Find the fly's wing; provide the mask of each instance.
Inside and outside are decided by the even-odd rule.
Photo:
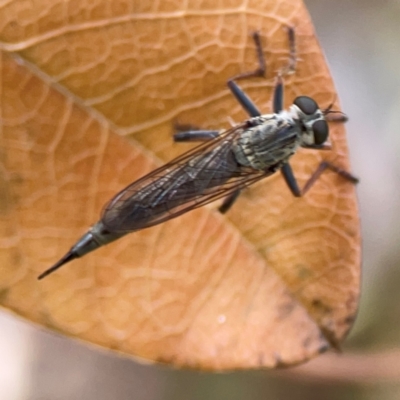
[[[243,130],[246,125],[242,124],[223,132],[216,138],[200,145],[152,172],[125,188],[108,203],[103,211],[102,222],[110,232],[131,232],[158,224],[228,195],[234,191],[249,185],[270,174],[265,172],[243,167],[237,164],[232,148],[235,139]]]

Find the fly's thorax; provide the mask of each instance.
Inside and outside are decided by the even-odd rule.
[[[240,165],[253,168],[259,170],[271,171],[272,172],[281,167],[296,151],[300,144],[301,138],[300,139],[301,131],[296,121],[292,118],[288,112],[276,114],[269,114],[258,117],[252,118],[248,120],[248,128],[244,130],[238,137],[233,147],[233,151],[237,161]]]

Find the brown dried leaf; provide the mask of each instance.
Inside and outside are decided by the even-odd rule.
[[[173,121],[208,127],[228,126],[227,116],[239,121],[246,117],[224,85],[228,77],[255,68],[256,58],[249,32],[261,30],[268,64],[268,79],[255,79],[241,84],[264,112],[269,112],[275,74],[287,61],[288,49],[285,25],[296,26],[299,62],[296,73],[286,79],[286,100],[288,105],[297,94],[311,95],[325,108],[335,97],[333,85],[304,6],[297,0],[267,0],[244,3],[232,0],[218,2],[190,1],[184,10],[181,2],[116,1],[16,1],[4,3],[0,10],[0,35],[2,43],[1,98],[0,295],[2,305],[35,322],[80,339],[143,358],[204,369],[254,368],[296,364],[311,358],[331,344],[337,345],[345,336],[356,314],[359,289],[360,238],[354,186],[327,171],[305,198],[294,199],[278,174],[246,191],[225,218],[212,207],[200,209],[159,226],[130,235],[66,267],[40,283],[35,277],[57,260],[98,217],[103,204],[122,187],[153,169],[156,165],[187,149],[187,145],[173,145],[171,138]],[[301,183],[306,180],[323,156],[348,169],[345,129],[337,123],[332,129],[333,152],[302,151],[294,157],[293,166]]]

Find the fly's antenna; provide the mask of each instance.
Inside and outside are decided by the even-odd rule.
[[[334,110],[332,110],[334,104],[336,100],[336,94],[333,100],[326,109],[321,110],[324,115],[325,116],[327,121],[336,122],[347,122],[348,118],[346,114],[340,111]]]

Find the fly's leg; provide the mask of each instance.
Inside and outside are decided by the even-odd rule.
[[[261,113],[256,106],[248,96],[238,85],[235,80],[245,79],[251,77],[264,77],[266,70],[266,63],[262,48],[261,40],[259,32],[253,32],[253,39],[255,43],[259,67],[255,70],[237,75],[229,80],[227,84],[232,93],[250,117],[256,117],[261,115]],[[289,62],[287,66],[282,71],[278,76],[273,95],[273,112],[276,113],[280,112],[283,108],[283,81],[281,76],[294,72],[296,64],[296,60],[295,37],[294,28],[288,26],[288,34],[290,51]],[[225,198],[219,209],[220,213],[226,213],[234,203],[240,194],[240,190],[234,192],[229,196]]]
[[[199,142],[206,141],[214,139],[219,136],[219,131],[215,130],[188,130],[190,131],[185,131],[176,133],[173,137],[175,142]]]
[[[358,178],[357,178],[345,170],[327,161],[322,161],[314,172],[307,181],[302,189],[300,189],[296,179],[291,168],[289,164],[285,164],[281,169],[285,180],[290,190],[295,197],[299,197],[304,196],[327,168],[339,175],[343,178],[355,184],[359,182]]]
[[[225,197],[222,204],[221,205],[218,209],[220,213],[225,214],[231,207],[239,196],[241,192],[241,190],[235,190],[237,191],[232,192],[229,196]]]
[[[229,80],[227,84],[232,93],[246,111],[252,117],[261,115],[259,110],[247,95],[234,81],[251,77],[261,77],[265,76],[266,66],[265,60],[262,49],[261,40],[259,32],[253,32],[253,39],[256,46],[256,50],[259,63],[259,67],[253,71],[237,75]],[[180,132],[174,135],[174,140],[178,142],[189,141],[200,141],[210,140],[218,136],[219,131],[208,131],[200,130],[196,131],[192,130],[190,131]],[[226,213],[234,203],[240,194],[240,190],[236,190],[226,197],[218,210],[222,213]]]
[[[259,32],[254,32],[253,37],[255,44],[259,66],[256,70],[236,75],[227,82],[228,87],[234,96],[249,115],[251,117],[256,117],[261,115],[261,113],[252,101],[242,89],[238,85],[235,80],[245,79],[251,77],[265,77],[266,69],[266,64],[264,54],[263,55],[261,40]],[[295,72],[297,59],[296,55],[295,38],[295,32],[294,28],[289,26],[287,29],[289,45],[289,61],[286,67],[283,68],[278,75],[277,83],[274,90],[273,101],[273,112],[276,113],[280,112],[283,108],[283,85],[282,76]]]
[[[289,189],[295,197],[301,197],[307,192],[326,169],[329,169],[336,173],[345,179],[354,183],[358,183],[358,179],[348,172],[341,168],[327,161],[322,161],[318,167],[311,176],[302,189],[300,189],[291,167],[289,163],[284,164],[280,170]],[[283,99],[283,84],[282,81],[279,88],[279,82],[275,89],[274,96],[274,108],[275,106],[275,100],[277,105]],[[311,145],[307,148],[319,150],[331,150],[330,144],[325,144],[321,145]],[[344,119],[338,119],[334,122],[342,122]],[[280,92],[282,95],[279,99],[280,94]]]
[[[278,75],[273,94],[273,99],[272,104],[273,102],[273,111],[275,114],[278,113],[283,110],[284,102],[284,88],[282,76]]]
[[[259,32],[253,32],[253,39],[255,43],[257,56],[259,65],[257,69],[253,71],[243,73],[235,76],[227,82],[227,86],[246,112],[252,117],[260,116],[261,113],[253,102],[245,92],[236,84],[235,80],[245,79],[252,77],[265,77],[266,68],[266,64],[261,42],[261,38]],[[222,213],[226,213],[233,205],[240,194],[241,190],[236,190],[225,198],[218,210]]]
[[[255,105],[242,89],[236,84],[235,80],[245,79],[252,77],[264,77],[266,70],[266,63],[262,48],[261,38],[259,32],[255,31],[252,35],[255,45],[259,65],[256,70],[239,74],[230,79],[227,84],[232,93],[242,106],[246,110],[250,116],[260,116],[261,114],[257,107]],[[212,139],[218,136],[219,131],[214,131],[198,130],[191,127],[192,129],[181,132],[174,135],[174,140],[178,142],[191,141],[203,141]],[[180,128],[180,126],[176,123],[175,128]]]
[[[228,81],[227,84],[235,97],[251,117],[261,115],[261,113],[250,99],[234,81],[251,77],[261,77],[265,76],[266,66],[265,59],[263,54],[261,40],[259,32],[253,32],[253,39],[255,43],[259,66],[256,70],[240,74],[235,76]],[[191,129],[186,131],[180,132],[174,135],[174,141],[179,142],[201,141],[205,141],[213,139],[217,137],[220,131],[209,130],[198,130]],[[179,124],[174,127],[179,129]]]
[[[287,185],[294,196],[299,197],[305,195],[312,186],[318,179],[323,172],[328,168],[350,182],[358,183],[358,179],[348,172],[341,168],[327,161],[322,161],[315,171],[310,177],[302,189],[300,189],[289,162],[281,167],[281,172]],[[284,100],[284,87],[282,75],[290,74],[295,71],[297,59],[296,55],[295,38],[294,28],[290,27],[288,29],[289,44],[290,52],[288,65],[282,70],[278,76],[276,85],[274,90],[273,101],[273,112],[277,113],[283,110]],[[344,115],[340,113],[339,114],[327,119],[333,122],[345,122],[348,118]],[[322,145],[312,145],[308,147],[319,150],[330,150],[331,148],[330,144],[324,144]]]
[[[256,54],[258,59],[258,64],[259,64],[258,68],[254,70],[238,74],[231,78],[228,82],[233,82],[231,81],[245,79],[252,77],[265,77],[266,69],[266,63],[263,51],[260,34],[257,30],[251,34],[255,43],[256,50]]]
[[[252,77],[265,77],[266,67],[265,57],[263,53],[260,34],[257,31],[253,33],[253,39],[255,43],[257,56],[259,65],[257,69],[253,71],[243,73],[235,76],[228,80],[227,85],[236,99],[240,103],[244,110],[248,113],[250,117],[256,117],[261,115],[261,113],[253,102],[248,96],[238,85],[235,81]]]
[[[248,113],[250,117],[256,117],[261,115],[261,113],[256,106],[244,91],[236,84],[235,80],[245,79],[251,77],[265,77],[266,69],[266,63],[262,48],[261,39],[258,31],[253,33],[253,39],[255,43],[257,56],[259,65],[257,69],[253,71],[243,73],[235,76],[227,82],[227,86],[246,112]],[[273,98],[273,105],[274,113],[280,112],[283,108],[283,82],[281,76],[279,75],[274,91]],[[283,70],[282,74],[294,72],[296,57],[295,46],[294,29],[289,26],[288,31],[290,50],[290,61],[287,67]],[[237,190],[229,196],[225,198],[219,209],[220,213],[226,213],[234,203],[240,194],[240,190]]]
[[[277,113],[281,112],[284,108],[284,89],[283,76],[291,74],[295,72],[297,60],[297,55],[295,43],[295,32],[294,27],[287,27],[289,46],[289,60],[287,64],[278,74],[273,94],[273,112]]]
[[[261,113],[256,106],[243,90],[236,84],[235,80],[246,79],[252,77],[264,77],[266,70],[266,63],[262,48],[261,38],[259,32],[255,31],[252,36],[255,43],[256,51],[259,65],[256,70],[239,74],[228,80],[227,85],[231,92],[248,114],[252,117],[260,116]],[[287,27],[288,33],[290,51],[289,62],[279,75],[274,91],[273,100],[273,105],[274,113],[280,112],[283,108],[283,82],[281,76],[294,72],[296,63],[295,35],[293,27]],[[190,129],[186,131],[178,133],[174,135],[174,140],[178,142],[193,141],[204,141],[212,139],[218,136],[219,131]],[[179,129],[179,125],[175,126]]]
[[[214,139],[219,135],[220,131],[216,130],[205,130],[198,127],[194,125],[175,123],[174,126],[174,130],[178,132],[172,137],[175,142],[202,142]]]
[[[296,70],[297,60],[298,60],[297,56],[296,45],[295,32],[295,28],[292,26],[288,26],[287,28],[289,47],[289,61],[286,66],[280,71],[279,75],[283,76],[293,74]]]
[[[331,163],[323,160],[318,167],[306,183],[302,189],[300,189],[289,162],[284,164],[280,170],[287,185],[292,193],[296,197],[301,197],[307,192],[326,169],[330,169],[345,179],[358,184],[358,179],[348,172],[339,167],[338,167]],[[283,108],[283,81],[279,75],[275,88],[273,101],[274,113],[280,112]],[[307,148],[319,150],[331,150],[331,144],[323,144],[321,145],[311,145]],[[339,116],[332,122],[342,122],[346,121],[346,116]]]
[[[326,169],[330,169],[332,171],[336,173],[345,179],[356,184],[359,180],[349,172],[327,161],[322,161],[301,190],[299,186],[293,172],[292,168],[289,163],[284,164],[280,170],[287,185],[292,193],[296,197],[300,197],[304,195],[312,186]],[[322,145],[307,146],[311,149],[322,150],[331,150],[330,144],[326,144]]]

